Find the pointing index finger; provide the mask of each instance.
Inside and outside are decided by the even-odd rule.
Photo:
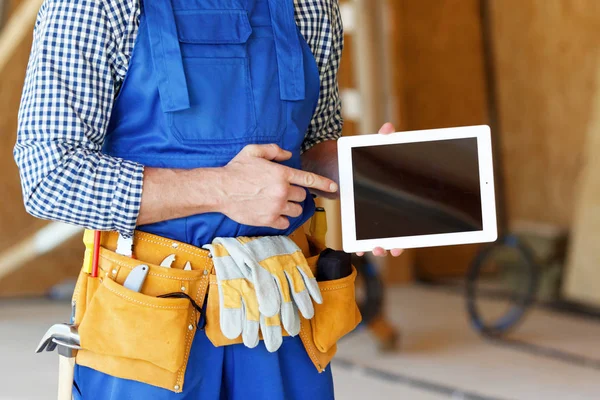
[[[292,184],[307,188],[311,188],[319,190],[326,192],[335,193],[338,189],[337,184],[333,181],[329,179],[316,174],[300,170],[290,169],[290,174],[287,180]]]

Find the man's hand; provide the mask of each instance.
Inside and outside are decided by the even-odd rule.
[[[395,132],[394,126],[390,123],[385,123],[380,129],[378,133],[381,134],[390,134]],[[387,251],[380,247],[376,247],[372,252],[374,256],[381,257],[387,255]],[[392,256],[396,257],[401,255],[404,251],[401,249],[392,249],[390,252]],[[362,256],[365,254],[363,253],[357,253],[357,255]]]
[[[229,164],[220,168],[202,168],[186,170],[180,169],[145,168],[142,201],[137,223],[138,226],[205,213],[220,212],[237,222],[245,225],[272,227],[278,229],[285,229],[289,227],[288,217],[297,217],[303,212],[300,203],[306,199],[306,188],[334,194],[338,189],[337,183],[314,173],[301,171],[278,164],[273,161],[285,161],[291,157],[291,153],[283,150],[276,145],[248,145]]]
[[[291,158],[291,153],[282,149],[276,145],[250,145],[245,147],[231,162],[221,169],[221,177],[216,189],[220,192],[220,201],[217,206],[217,210],[238,223],[254,226],[265,226],[277,229],[285,229],[289,227],[289,217],[297,217],[301,215],[303,210],[299,203],[303,202],[306,197],[306,188],[334,194],[338,188],[335,182],[319,175],[291,168],[278,164],[272,161],[284,161]]]

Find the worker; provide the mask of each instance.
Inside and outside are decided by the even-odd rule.
[[[338,91],[337,74],[344,42],[338,0],[152,0],[45,0],[38,15],[19,115],[18,136],[14,154],[20,173],[26,210],[35,217],[65,222],[96,230],[118,232],[127,239],[137,230],[201,247],[220,237],[290,235],[314,214],[314,200],[308,193],[335,198],[337,190],[336,140],[342,131],[341,104]],[[186,371],[186,386],[178,393],[140,382],[119,378],[81,365],[75,370],[75,396],[84,399],[330,399],[334,397],[331,369],[316,371],[298,337],[287,337],[277,352],[268,352],[262,342],[252,349],[240,344],[215,348],[202,331],[196,332]],[[387,123],[380,132],[389,134],[394,128]],[[375,255],[384,255],[383,249],[375,249]]]

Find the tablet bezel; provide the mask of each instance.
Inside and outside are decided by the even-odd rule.
[[[397,248],[404,249],[492,242],[498,238],[494,184],[493,161],[491,138],[491,132],[488,125],[475,126],[402,132],[398,132],[387,135],[375,134],[342,137],[338,141],[338,156],[340,187],[341,219],[343,248],[345,252],[350,253],[371,251],[376,247],[381,247],[387,250]],[[456,139],[477,137],[483,230],[471,232],[450,233],[361,240],[356,240],[354,189],[352,159],[352,148],[359,147],[421,142]]]

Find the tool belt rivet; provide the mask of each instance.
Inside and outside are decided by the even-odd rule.
[[[176,249],[177,247],[178,249],[178,244],[176,243],[172,243],[172,247]]]
[[[113,269],[112,272],[113,275],[116,275],[117,273],[117,269]]]
[[[194,328],[194,327],[191,323],[188,327],[188,328],[191,332]]]
[[[181,291],[185,291],[186,289],[186,287],[182,286],[181,289]]]
[[[204,270],[203,274],[206,275],[208,274],[208,270]]]
[[[175,389],[176,391],[179,390],[180,386],[179,388],[179,385],[175,385],[174,387],[174,391]]]

